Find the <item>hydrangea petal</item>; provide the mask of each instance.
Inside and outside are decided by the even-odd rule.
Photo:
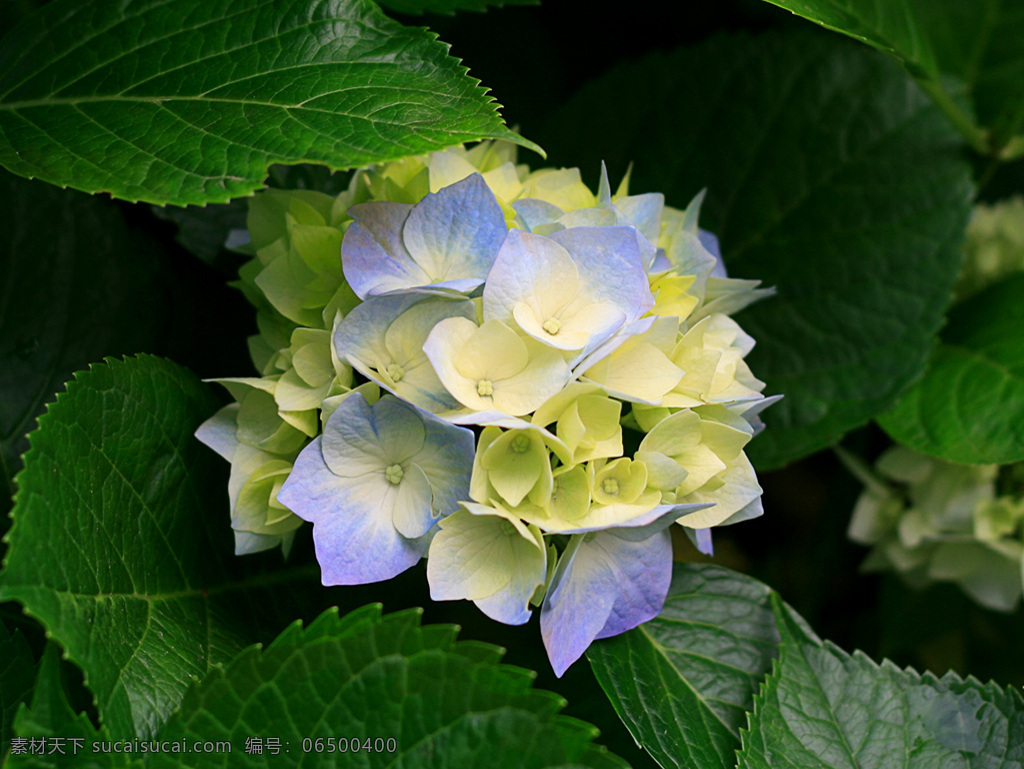
[[[390,398],[379,401],[371,406],[361,394],[355,393],[340,404],[325,425],[323,436],[323,457],[330,470],[340,477],[353,478],[376,472],[389,465],[403,462],[418,453],[424,444],[425,432],[422,420],[414,407]]]
[[[578,270],[572,258],[564,248],[548,238],[513,229],[501,246],[484,288],[484,320],[499,320],[507,324],[512,322],[514,306],[525,304],[538,316],[543,316],[541,322],[556,313],[576,295],[580,280]]]
[[[747,518],[753,518],[763,513],[760,501],[762,490],[757,481],[755,471],[744,453],[741,453],[718,478],[723,482],[718,488],[709,491],[701,489],[686,496],[686,502],[714,503],[713,507],[692,514],[678,520],[681,525],[696,528],[705,528],[720,525],[742,510],[746,510]]]
[[[626,312],[630,323],[651,308],[654,303],[643,259],[642,236],[632,227],[579,227],[562,230],[551,235],[551,239],[564,247],[572,256],[586,285],[583,291],[589,299],[614,303]]]
[[[563,350],[583,350],[581,357],[599,345],[625,324],[633,321],[653,306],[653,297],[641,262],[638,238],[642,239],[633,227],[579,227],[556,232],[549,238],[513,229],[500,251],[484,290],[484,318],[510,323],[513,318],[522,330],[538,341]]]
[[[411,567],[420,559],[428,544],[426,538],[411,540],[400,535],[393,525],[391,513],[395,492],[381,493],[383,480],[372,475],[346,479],[335,475],[324,460],[321,448],[322,438],[316,438],[298,457],[295,467],[278,496],[280,501],[302,518],[314,524],[314,543],[324,585],[361,584],[389,579]]]
[[[432,600],[472,599],[484,613],[497,621],[515,625],[526,623],[531,615],[529,603],[536,590],[544,584],[546,573],[546,552],[540,532],[535,528],[525,526],[514,516],[501,509],[467,502],[463,508],[442,521],[440,529],[432,541],[427,566]]]
[[[504,216],[493,194],[480,174],[475,173],[462,180],[427,196],[413,208],[406,221],[403,234],[408,253],[430,278],[429,283],[442,283],[448,281],[466,281],[466,287],[457,290],[469,290],[483,283],[507,234]]]
[[[662,213],[664,209],[664,195],[660,193],[646,193],[638,195],[619,197],[613,203],[624,215],[633,226],[652,244],[657,243],[660,234]]]
[[[609,394],[630,401],[653,405],[660,404],[664,396],[677,386],[684,374],[683,370],[672,362],[664,352],[641,336],[634,336],[625,340],[619,348],[584,372],[584,381],[599,383]]]
[[[424,439],[421,449],[408,460],[423,472],[430,483],[431,495],[430,505],[435,519],[450,514],[458,508],[460,500],[468,497],[472,464],[474,456],[474,436],[471,430],[455,426],[426,412],[418,412],[424,428]]]
[[[401,237],[403,227],[413,207],[407,204],[385,201],[375,201],[354,206],[348,211],[354,220],[349,226],[343,238],[341,252],[344,277],[359,299],[366,299],[368,295],[431,283],[429,276],[410,256]]]
[[[281,535],[266,535],[243,531],[234,531],[234,549],[235,555],[247,555],[275,548],[280,545],[286,558],[290,551],[296,532],[292,530]]]
[[[537,431],[507,431],[489,444],[480,457],[480,466],[486,471],[489,482],[506,502],[513,506],[518,505],[534,487],[545,472],[549,477],[551,472],[547,448]]]
[[[562,388],[569,379],[569,368],[558,351],[546,347],[528,337],[520,337],[498,320],[487,321],[480,327],[463,318],[452,318],[440,322],[431,330],[423,349],[445,387],[466,408],[481,412],[499,411],[510,416],[522,416],[531,412]]]
[[[684,515],[710,507],[713,503],[705,502],[681,504],[651,504],[652,497],[644,496],[637,504],[597,505],[591,506],[586,515],[572,521],[551,518],[544,522],[541,528],[550,533],[565,534],[577,534],[609,530],[616,530],[623,538],[644,539],[654,532],[667,527]]]
[[[551,203],[540,199],[530,198],[515,201],[512,206],[517,216],[518,221],[522,229],[528,232],[533,232],[538,227],[554,221],[564,215],[564,210]]]
[[[473,303],[467,300],[455,301],[414,294],[373,297],[362,303],[340,322],[335,333],[335,347],[356,370],[400,397],[423,409],[436,413],[454,408],[459,405],[444,388],[422,349],[429,331],[439,322],[450,317],[475,318]]]
[[[557,351],[526,337],[525,342],[529,355],[529,361],[526,367],[516,375],[501,380],[495,391],[494,407],[511,415],[522,416],[531,413],[566,384],[570,376],[570,370],[562,355]]]
[[[405,538],[414,539],[424,536],[434,524],[435,519],[432,513],[432,497],[431,486],[425,473],[416,463],[410,462],[402,466],[403,475],[397,491],[392,518],[395,529]]]
[[[663,605],[671,579],[672,563],[671,538],[667,532],[661,532],[642,542],[630,542],[609,531],[573,537],[558,563],[541,612],[541,633],[555,674],[560,677],[582,655],[593,640],[618,634],[657,616]]]
[[[483,324],[469,336],[456,354],[455,365],[463,375],[473,380],[486,379],[492,381],[509,378],[518,374],[527,366],[528,353],[525,341],[504,323],[491,321]]]
[[[237,426],[237,415],[240,407],[238,403],[233,403],[220,409],[212,416],[201,424],[194,434],[196,438],[226,460],[230,462],[238,443],[236,436]]]

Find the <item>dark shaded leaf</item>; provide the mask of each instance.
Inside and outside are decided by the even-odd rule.
[[[583,90],[555,116],[541,138],[555,158],[594,165],[593,157],[605,157],[614,178],[635,160],[630,192],[663,191],[669,203],[682,208],[703,186],[708,190],[702,224],[718,234],[730,275],[760,279],[778,288],[778,295],[743,312],[738,321],[758,342],[749,360],[753,373],[767,382],[767,391],[787,396],[765,414],[769,428],[751,444],[750,455],[759,469],[777,467],[825,447],[887,408],[923,370],[957,274],[972,191],[967,164],[958,156],[958,139],[937,109],[895,65],[854,44],[811,34],[773,34],[754,39],[731,37],[619,67]]]
[[[1024,274],[1014,274],[954,308],[942,333],[942,343],[935,352],[924,375],[900,400],[895,407],[878,418],[879,424],[896,440],[917,450],[952,462],[984,464],[1006,464],[1024,460],[1024,332]]]

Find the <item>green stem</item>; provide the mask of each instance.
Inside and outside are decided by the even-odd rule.
[[[973,121],[956,103],[945,89],[935,79],[918,79],[918,83],[950,121],[954,127],[976,151],[983,155],[990,155],[989,136],[987,131],[975,125]]]
[[[999,155],[999,159],[1003,161],[1010,161],[1024,156],[1024,136],[1018,135],[1005,144]]]

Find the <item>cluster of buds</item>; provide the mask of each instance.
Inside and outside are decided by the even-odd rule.
[[[989,608],[1004,611],[1013,611],[1021,597],[1024,562],[1024,465],[960,465],[920,454],[898,444],[880,455],[873,472],[863,467],[858,460],[845,456],[847,464],[866,486],[856,504],[848,532],[852,540],[873,547],[862,567],[867,571],[895,571],[912,587],[923,587],[937,581],[952,581],[977,602]]]
[[[535,171],[516,163],[511,145],[484,143],[366,169],[336,198],[309,191],[268,191],[253,199],[248,222],[252,259],[241,271],[241,287],[258,310],[260,333],[249,346],[261,376],[221,380],[237,400],[206,422],[197,435],[232,463],[229,492],[238,553],[289,545],[302,521],[310,521],[324,585],[359,584],[389,579],[424,559],[434,600],[468,599],[495,621],[522,625],[539,606],[541,631],[554,668],[559,676],[595,639],[619,634],[655,616],[664,604],[672,569],[671,525],[679,525],[703,552],[711,551],[711,528],[759,516],[761,489],[743,449],[762,425],[757,415],[771,401],[744,361],[754,342],[729,316],[769,291],[725,275],[715,238],[697,227],[700,196],[684,211],[666,207],[661,194],[629,195],[627,177],[614,194],[604,173],[596,196],[573,169]]]

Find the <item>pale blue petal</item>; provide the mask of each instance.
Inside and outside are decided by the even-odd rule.
[[[773,396],[763,397],[749,401],[741,400],[734,404],[726,406],[729,411],[743,417],[753,429],[753,436],[757,436],[765,428],[765,424],[759,416],[762,411],[783,398],[782,393]]]
[[[554,310],[558,308],[546,306],[570,300],[575,293],[578,269],[574,265],[571,255],[561,246],[548,238],[514,229],[510,231],[498,254],[483,290],[483,317],[485,321],[498,320],[514,326],[513,309],[517,304],[524,303],[538,306],[539,310]]]
[[[648,193],[638,195],[623,197],[616,200],[615,205],[635,228],[652,244],[656,244],[660,235],[662,214],[664,207],[664,196],[660,193]]]
[[[313,534],[316,556],[321,567],[323,585],[362,584],[389,579],[411,567],[420,559],[428,544],[427,536],[417,540],[406,539],[399,534],[392,523],[395,492],[390,489],[382,474],[355,478],[339,478],[328,467],[321,452],[321,438],[317,438],[301,452],[292,471],[278,495],[278,500],[302,518],[314,524]]]
[[[592,300],[610,302],[620,307],[627,314],[627,324],[638,318],[655,304],[646,273],[645,254],[641,248],[642,237],[633,227],[578,227],[559,231],[552,234],[549,238],[564,247],[571,255],[579,270],[582,285],[580,293]],[[650,256],[653,262],[653,246],[647,244],[652,252]]]
[[[530,198],[518,200],[511,204],[517,215],[518,220],[524,230],[531,231],[538,227],[552,224],[565,214],[558,206],[543,200]]]
[[[624,578],[620,585],[620,591],[606,624],[597,635],[596,639],[612,637],[632,629],[658,615],[662,610],[672,578],[672,551],[671,536],[667,530],[640,543],[620,539],[621,545],[613,542],[616,532],[612,531],[602,536],[601,544],[610,557],[614,556]]]
[[[365,366],[376,368],[390,362],[388,350],[385,345],[385,339],[388,328],[397,318],[414,305],[424,300],[422,295],[402,294],[378,297],[373,297],[358,305],[338,324],[334,334],[335,350],[340,359],[354,359],[359,361]]]
[[[607,579],[607,574],[583,554],[578,565],[576,561],[586,535],[579,535],[572,538],[559,559],[542,608],[540,622],[542,638],[556,676],[561,677],[571,664],[579,658],[604,626],[614,605],[616,585]]]
[[[238,403],[233,403],[219,410],[196,430],[195,437],[226,460],[231,462],[239,442],[236,436],[237,430],[237,417],[240,407]]]
[[[458,500],[469,499],[469,486],[475,452],[475,436],[471,430],[453,425],[426,412],[418,412],[426,433],[421,451],[410,458],[410,463],[420,467],[429,481],[432,494],[431,506],[435,518],[447,516],[459,508]]]
[[[493,194],[480,174],[474,174],[435,193],[430,193],[410,212],[403,231],[405,245],[412,258],[430,278],[426,281],[412,285],[437,284],[461,291],[470,290],[483,283],[508,232],[502,211]]]
[[[537,427],[531,423],[520,418],[511,416],[503,412],[495,410],[479,411],[472,411],[468,409],[444,415],[445,419],[455,425],[469,425],[494,426],[509,429],[528,429]]]
[[[555,673],[559,677],[582,655],[593,640],[619,634],[648,620],[660,613],[671,579],[672,564],[671,537],[665,530],[642,542],[632,542],[618,537],[614,531],[573,537],[558,564],[541,613],[541,632]]]
[[[431,282],[428,276],[413,260],[403,245],[401,237],[402,228],[413,207],[406,204],[382,201],[376,201],[352,207],[349,212],[355,220],[346,231],[341,248],[342,265],[345,278],[356,295],[363,299],[372,294],[377,294]]]
[[[475,605],[489,618],[507,625],[522,625],[527,623],[532,615],[529,603],[535,589],[543,584],[543,570],[540,574],[540,582],[536,585],[527,585],[528,590],[503,590],[489,597],[474,601]],[[521,580],[513,585],[520,588],[526,583]]]
[[[697,529],[692,529],[687,527],[683,527],[684,532],[698,551],[705,555],[710,556],[714,554],[711,528]]]
[[[716,235],[707,230],[699,229],[698,236],[700,242],[708,252],[718,260],[713,274],[722,277],[727,277],[726,271],[721,256],[721,252],[719,242]]]
[[[656,256],[654,261],[648,269],[649,272],[653,274],[657,274],[666,272],[672,268],[671,262],[668,259],[664,249],[659,248],[656,253]]]
[[[404,462],[421,450],[425,434],[423,424],[415,407],[388,396],[370,406],[361,393],[354,393],[341,403],[328,420],[323,433],[323,457],[330,468],[337,476],[354,478],[373,473],[381,473],[390,465]]]
[[[358,306],[339,323],[334,339],[337,354],[365,376],[401,398],[421,408],[436,412],[458,407],[457,403],[443,387],[422,350],[423,344],[434,325],[449,317],[476,318],[473,303],[460,296],[461,301],[428,297],[418,293],[405,292],[401,294],[372,297]],[[378,373],[392,363],[398,363],[406,372],[418,371],[407,379],[393,384]]]
[[[674,236],[666,253],[666,258],[673,268],[681,275],[694,275],[697,279],[691,290],[699,293],[703,292],[708,278],[712,273],[719,260],[708,251],[696,235],[685,231],[680,231]]]

